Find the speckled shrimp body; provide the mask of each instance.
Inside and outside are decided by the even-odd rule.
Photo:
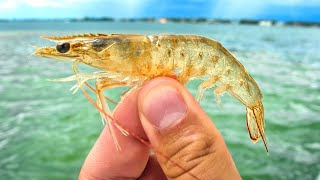
[[[218,42],[208,38],[194,35],[152,35],[148,36],[140,35],[112,34],[113,35],[95,34],[84,34],[79,35],[56,37],[43,37],[46,39],[60,43],[55,47],[36,48],[36,55],[61,60],[73,61],[75,73],[76,75],[59,80],[64,81],[78,80],[75,90],[89,79],[96,79],[96,91],[98,95],[98,104],[105,112],[110,113],[109,109],[102,94],[103,90],[113,87],[126,86],[137,87],[143,84],[147,80],[160,76],[169,76],[176,75],[179,82],[186,84],[191,78],[201,78],[203,81],[198,88],[197,98],[201,99],[204,91],[209,88],[216,86],[214,93],[218,97],[225,92],[227,92],[246,106],[247,114],[247,126],[251,140],[256,142],[261,136],[268,152],[264,131],[264,111],[262,103],[262,95],[258,86],[254,79],[250,76],[241,63],[226,49]],[[91,74],[82,74],[77,72],[76,64],[83,63],[104,71]]]

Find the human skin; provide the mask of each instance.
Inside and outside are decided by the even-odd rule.
[[[149,81],[142,88],[134,90],[123,99],[117,106],[113,114],[115,120],[140,137],[150,142],[154,150],[154,155],[148,147],[132,136],[124,136],[120,131],[116,130],[116,135],[122,149],[121,151],[117,151],[114,145],[113,140],[107,127],[106,126],[88,155],[82,167],[79,177],[80,180],[89,179],[156,179],[194,179],[195,177],[199,179],[241,179],[237,169],[221,135],[213,123],[190,93],[186,90],[184,86],[172,78],[160,77]]]

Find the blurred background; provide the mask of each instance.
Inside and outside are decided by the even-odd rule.
[[[54,45],[38,37],[42,35],[67,35],[81,33],[119,33],[158,34],[195,34],[210,37],[220,42],[236,56],[258,83],[264,96],[265,117],[266,125],[265,129],[270,152],[268,157],[261,141],[255,144],[250,141],[246,127],[244,106],[227,94],[222,97],[223,107],[221,111],[216,104],[211,89],[206,94],[206,98],[200,103],[221,132],[224,138],[243,179],[320,179],[320,0],[259,0],[234,0],[185,0],[181,1],[165,0],[158,1],[152,0],[62,0],[0,0],[0,179],[76,179],[85,158],[103,128],[98,111],[90,104],[80,92],[73,94],[69,91],[74,82],[64,83],[50,82],[46,79],[64,77],[72,75],[71,64],[37,57],[33,55],[32,45],[41,46]],[[125,88],[108,90],[105,94],[116,101]],[[195,94],[200,81],[195,79],[187,85],[188,89]],[[81,72],[93,72],[92,67],[80,66]]]

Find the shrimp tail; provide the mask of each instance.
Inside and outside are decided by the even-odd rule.
[[[248,131],[251,139],[254,143],[258,141],[261,136],[262,139],[266,150],[268,154],[269,152],[267,145],[266,138],[264,132],[264,109],[261,101],[260,103],[256,106],[252,107],[248,107],[246,108],[247,112],[246,119]]]

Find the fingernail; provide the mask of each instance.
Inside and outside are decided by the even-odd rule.
[[[145,117],[155,128],[162,129],[177,124],[182,121],[185,116],[187,111],[187,107],[182,97],[176,89],[172,87],[168,86],[164,86],[160,87],[155,87],[150,90],[143,99],[142,106],[142,112]]]

